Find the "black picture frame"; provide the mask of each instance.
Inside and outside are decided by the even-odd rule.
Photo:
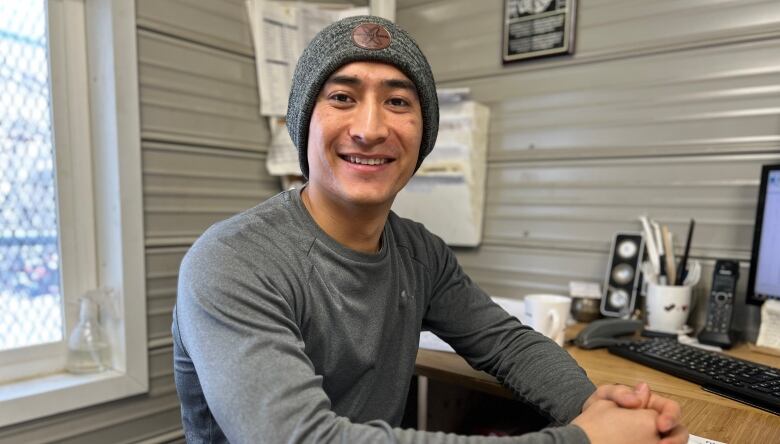
[[[573,54],[575,36],[576,0],[504,0],[502,42],[502,60],[503,64],[513,63],[543,57]]]

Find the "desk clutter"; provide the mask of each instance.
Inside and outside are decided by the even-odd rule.
[[[600,283],[575,281],[569,283],[571,317],[580,323],[569,330],[583,329],[573,344],[564,347],[597,385],[618,383],[631,386],[643,381],[681,401],[684,422],[693,433],[720,440],[690,434],[689,443],[751,442],[776,442],[780,432],[780,303],[780,182],[780,164],[763,169],[752,256],[748,265],[744,255],[737,254],[738,260],[712,258],[712,250],[692,247],[696,221],[668,219],[668,227],[646,215],[639,218],[637,232],[619,232],[613,237],[603,288]],[[438,353],[420,350],[417,363],[418,375],[451,381],[453,374],[461,376],[464,384],[479,387],[490,393],[498,393],[501,388],[496,380],[472,369],[455,353]],[[732,318],[737,318],[736,330],[750,337],[757,333],[744,327],[759,327],[756,344],[738,344],[732,330]],[[542,314],[543,323],[532,326],[543,334],[554,337],[555,316]],[[421,334],[421,348],[450,347],[431,333]],[[702,216],[699,237],[703,239],[719,235],[710,220]],[[706,297],[699,306],[705,318],[703,326],[691,313],[696,305],[694,286]],[[518,318],[527,324],[528,301],[511,301],[518,306]],[[749,265],[750,270],[737,287],[741,272]],[[755,306],[763,303],[759,325]],[[680,235],[676,243],[671,227]]]
[[[691,258],[692,240],[696,223],[692,218],[688,224],[686,240],[675,250],[674,235],[668,226],[643,215],[638,218],[641,232],[616,232],[612,241],[603,289],[593,282],[570,282],[570,300],[562,304],[564,296],[530,295],[523,301],[494,299],[526,324],[561,344],[559,327],[571,324],[573,319],[561,320],[560,307],[566,307],[567,316],[581,322],[593,321],[577,337],[575,344],[584,349],[607,347],[609,353],[700,385],[704,390],[780,416],[780,371],[775,360],[766,365],[737,357],[762,360],[759,354],[744,354],[744,346],[737,347],[742,354],[723,354],[737,342],[732,335],[732,320],[737,302],[737,283],[740,277],[740,261],[727,259],[715,259],[703,328],[694,336],[694,330],[687,323],[694,305],[693,288],[699,285],[705,272],[701,261]],[[780,262],[780,234],[775,232],[780,211],[780,203],[773,203],[767,219],[763,217],[763,201],[770,201],[767,197],[759,202],[758,218],[763,222],[765,236],[757,223],[746,300],[747,304],[763,304],[758,339],[750,351],[780,350],[780,277],[775,270]],[[780,165],[763,168],[762,194],[769,188],[769,171],[774,174],[775,195],[780,196]],[[451,351],[448,345],[430,333],[424,332],[419,347]],[[644,304],[640,303],[640,295],[645,295]],[[599,314],[608,318],[598,320]],[[643,338],[635,337],[641,331]]]
[[[689,223],[682,256],[676,260],[674,237],[668,226],[657,222],[644,214],[638,217],[642,232],[617,232],[613,238],[600,308],[601,314],[606,317],[626,318],[644,315],[645,329],[650,335],[674,337],[681,333],[688,334],[692,330],[686,323],[695,304],[692,296],[694,288],[700,283],[703,274],[701,262],[690,257],[695,222],[692,218]],[[740,275],[739,261],[719,259],[715,263],[704,328],[698,334],[698,342],[728,349],[734,342],[731,329],[738,280]],[[640,295],[646,296],[644,307],[636,307]]]
[[[780,369],[719,353],[720,348],[700,344],[683,332],[677,337],[667,337],[635,338],[636,334],[642,329],[643,321],[615,317],[593,321],[577,335],[574,344],[583,349],[607,348],[610,353],[677,377],[699,384],[703,390],[780,415]],[[510,314],[562,345],[562,326],[571,324],[570,319],[559,319],[560,311],[564,305],[567,316],[571,306],[571,299],[561,304],[568,297],[551,295],[529,295],[522,301],[496,297],[491,298]],[[431,332],[421,332],[419,345],[421,349],[455,352],[450,346]]]
[[[643,232],[617,232],[613,238],[604,286],[604,291],[601,303],[601,314],[607,317],[631,317],[634,313],[639,293],[643,286],[647,286],[648,303],[646,308],[653,321],[648,328],[667,333],[674,333],[682,328],[691,306],[691,289],[699,282],[701,275],[701,264],[696,260],[689,260],[689,256],[695,221],[690,221],[684,253],[678,262],[675,257],[673,234],[666,225],[662,225],[642,214],[639,218]],[[675,305],[671,310],[666,308]]]
[[[780,369],[721,354],[722,348],[729,348],[735,343],[731,330],[740,266],[738,261],[721,259],[715,262],[704,327],[695,337],[690,335],[694,330],[686,324],[693,306],[692,289],[701,281],[702,267],[699,261],[690,258],[695,221],[690,219],[682,257],[676,261],[673,235],[669,228],[644,215],[639,217],[642,233],[617,233],[613,241],[601,306],[601,314],[614,319],[596,321],[582,331],[577,339],[577,344],[584,348],[607,346],[611,353],[678,377],[700,384],[704,390],[780,415]],[[760,342],[780,341],[780,309],[778,301],[771,300],[764,303]],[[616,336],[636,333],[640,324],[644,335],[651,339],[617,339]],[[646,296],[644,310],[634,309],[640,292]],[[641,317],[643,322],[632,320]]]

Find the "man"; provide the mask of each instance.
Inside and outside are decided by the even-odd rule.
[[[677,404],[651,393],[645,384],[634,389],[607,385],[597,390],[564,349],[510,317],[464,274],[447,245],[420,225],[391,213],[392,201],[434,146],[438,124],[438,104],[430,66],[412,39],[391,22],[375,17],[352,17],[333,24],[316,36],[299,60],[288,104],[288,128],[300,154],[301,170],[309,180],[303,189],[283,192],[256,207],[213,226],[195,243],[182,262],[173,326],[176,381],[186,436],[189,442],[337,442],[341,443],[428,442],[608,443],[647,442],[685,443],[687,437]],[[412,374],[421,327],[431,330],[452,345],[471,365],[495,376],[518,397],[549,417],[554,427],[515,438],[464,437],[399,429]]]

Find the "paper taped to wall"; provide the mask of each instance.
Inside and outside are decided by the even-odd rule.
[[[247,6],[255,51],[256,66],[260,99],[260,110],[263,115],[276,115],[281,116],[286,114],[287,95],[290,88],[290,82],[299,54],[298,49],[300,45],[296,12],[295,7],[257,0],[247,0]]]
[[[401,216],[423,223],[427,229],[441,237],[450,246],[476,246],[481,242],[484,208],[489,112],[487,107],[472,101],[456,101],[449,103],[441,102],[439,132],[435,147],[404,189],[397,195],[392,209]],[[457,90],[453,93],[460,97],[464,92]],[[438,95],[447,94],[449,90],[440,90]]]
[[[284,119],[276,117],[268,117],[271,136],[271,141],[266,162],[266,167],[271,175],[280,176],[297,176],[301,174],[297,149],[294,145],[288,133]]]

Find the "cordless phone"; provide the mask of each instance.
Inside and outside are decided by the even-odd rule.
[[[699,334],[698,338],[701,343],[720,346],[724,348],[729,348],[733,345],[730,330],[737,282],[739,275],[739,262],[730,260],[718,260],[715,266],[709,300],[706,323],[703,331]]]

